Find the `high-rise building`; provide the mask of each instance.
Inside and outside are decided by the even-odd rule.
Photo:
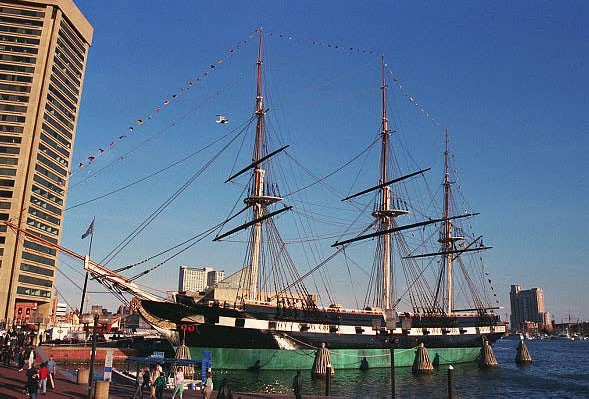
[[[185,266],[181,266],[179,270],[179,291],[202,291],[211,286],[215,285],[216,283],[224,278],[224,271],[215,271],[212,267],[198,268],[193,268]]]
[[[69,174],[87,57],[94,29],[71,0],[0,0],[0,220],[7,220],[54,243],[59,243],[61,236]],[[0,320],[15,320],[15,309],[34,308],[37,316],[48,316],[51,312],[51,302],[56,275],[57,257],[54,249],[9,232],[5,225],[0,225]]]
[[[224,279],[225,272],[223,270],[219,271],[212,270],[207,273],[207,286],[210,287],[214,286],[216,284],[220,281]]]
[[[521,285],[511,285],[510,298],[511,311],[510,324],[512,330],[520,330],[525,322],[532,322],[537,323],[540,329],[550,329],[550,314],[545,310],[543,289],[539,288],[534,288],[527,290],[522,290]]]

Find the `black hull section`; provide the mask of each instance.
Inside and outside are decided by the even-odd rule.
[[[306,312],[299,309],[284,309],[260,305],[249,305],[239,308],[222,306],[218,304],[206,305],[195,303],[180,303],[141,301],[142,308],[152,317],[174,323],[177,328],[171,333],[180,339],[184,338],[188,347],[202,347],[249,349],[307,349],[320,347],[323,342],[331,349],[386,349],[390,347],[390,330],[386,329],[383,315],[379,313],[365,313],[358,311],[345,311],[321,310]],[[393,334],[396,342],[396,348],[414,348],[422,343],[429,348],[465,348],[480,347],[484,337],[492,344],[504,334],[505,328],[496,315],[468,315],[459,317],[433,316],[412,316],[410,320],[411,327],[407,328],[406,322],[398,322]]]

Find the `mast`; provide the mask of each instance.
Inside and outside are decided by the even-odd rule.
[[[382,257],[381,261],[382,279],[382,305],[385,310],[391,309],[392,305],[391,295],[392,291],[391,264],[392,254],[392,245],[391,236],[392,218],[409,212],[398,208],[400,207],[391,207],[391,189],[388,183],[388,154],[389,140],[391,132],[389,128],[386,103],[387,89],[385,74],[384,54],[381,58],[382,76],[382,113],[381,136],[381,153],[379,183],[380,195],[380,203],[378,209],[373,212],[373,216],[379,219],[379,231],[384,232],[380,237],[382,244]]]
[[[265,193],[264,187],[265,171],[262,167],[263,162],[273,155],[278,153],[286,148],[286,146],[266,155],[263,148],[265,141],[264,135],[265,131],[264,119],[266,111],[264,108],[261,88],[262,76],[262,59],[263,37],[261,26],[258,31],[259,35],[259,43],[257,63],[257,77],[256,108],[255,113],[257,120],[255,141],[253,158],[251,166],[253,166],[253,181],[250,196],[244,199],[245,203],[253,208],[253,220],[234,231],[252,225],[251,240],[251,248],[249,270],[247,281],[246,280],[247,288],[246,297],[250,300],[257,300],[259,294],[258,289],[259,279],[260,259],[262,240],[262,223],[267,219],[292,207],[288,207],[268,214],[266,210],[268,206],[282,200],[282,198],[270,193]]]
[[[450,179],[449,170],[449,137],[447,129],[445,131],[445,150],[444,154],[445,164],[444,184],[444,193],[443,216],[445,220],[441,237],[439,241],[442,245],[442,252],[445,257],[447,285],[446,289],[447,304],[446,313],[449,315],[453,313],[453,263],[454,255],[453,255],[455,247],[454,243],[465,238],[461,236],[454,236],[452,229],[452,221],[449,217],[450,213],[451,187],[453,183]]]
[[[264,121],[263,98],[261,94],[262,60],[263,36],[262,29],[260,26],[259,33],[259,43],[257,63],[257,76],[256,113],[257,119],[255,145],[253,161],[259,162],[261,155],[262,140]],[[253,300],[257,298],[259,266],[261,244],[262,222],[260,221],[254,224],[252,231],[252,240],[250,269],[248,285],[248,299]],[[254,174],[252,196],[247,199],[253,208],[254,220],[260,219],[263,215],[264,209],[263,202],[259,200],[264,196],[264,177],[265,171],[258,162],[253,172]]]
[[[387,181],[387,155],[390,132],[388,125],[386,102],[386,88],[384,55],[383,54],[381,59],[382,69],[382,125],[381,134],[382,140],[380,182],[382,183]],[[383,306],[385,310],[391,308],[391,235],[388,233],[383,236],[382,272],[383,274]],[[381,189],[381,206],[382,216],[382,228],[386,229],[390,229],[390,217],[386,215],[390,205],[390,187],[386,186]]]
[[[446,219],[449,215],[449,199],[450,191],[449,168],[449,153],[448,149],[449,145],[449,139],[447,130],[446,128],[445,135],[445,154],[444,152],[445,162],[444,189],[444,216]],[[453,307],[453,292],[452,261],[453,259],[451,254],[446,254],[447,274],[447,314],[451,314]],[[451,221],[447,220],[444,224],[444,249],[448,251],[452,250],[453,244],[451,240]]]

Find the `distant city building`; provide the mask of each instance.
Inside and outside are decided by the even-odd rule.
[[[56,311],[55,313],[56,317],[61,318],[65,317],[67,312],[67,304],[63,303],[57,303],[56,307]]]
[[[521,284],[511,285],[510,297],[511,313],[510,322],[512,330],[518,330],[522,331],[533,327],[531,323],[536,323],[538,330],[551,330],[552,328],[550,313],[545,310],[543,289],[539,288],[534,288],[527,290],[522,290]]]
[[[225,273],[224,271],[215,271],[213,270],[207,273],[207,287],[211,287],[216,284],[220,281],[224,279]]]
[[[198,268],[192,268],[185,266],[181,266],[179,270],[179,282],[178,291],[202,291],[211,286],[215,285],[224,278],[224,271],[215,271],[212,267]]]
[[[120,305],[117,312],[117,315],[122,316],[126,316],[130,315],[134,313],[134,311],[132,307],[127,305]]]

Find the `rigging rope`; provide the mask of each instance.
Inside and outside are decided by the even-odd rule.
[[[258,32],[258,28],[254,32],[250,33],[247,39],[239,41],[228,51],[226,51],[224,57],[217,57],[213,63],[201,74],[185,84],[180,90],[169,97],[161,101],[161,105],[155,107],[149,115],[145,119],[141,118],[136,119],[136,123],[137,127],[144,125],[148,121],[152,120],[157,115],[164,110],[168,108],[169,105],[176,102],[186,93],[201,81],[210,76],[211,72],[215,71],[218,65],[222,64],[227,61],[232,55],[236,54],[241,47],[247,44]],[[79,163],[79,169],[81,169],[88,165],[91,165],[97,157],[102,155],[107,151],[115,146],[117,141],[122,141],[127,135],[120,135],[106,146],[106,145],[98,149],[98,153],[95,153],[96,156],[91,155],[83,159],[85,160]],[[135,126],[128,127],[129,134],[134,132]],[[70,172],[70,177],[76,173]]]
[[[193,157],[203,151],[209,148],[218,142],[225,138],[233,132],[230,132],[216,139],[210,143],[194,152],[170,164],[165,167],[143,177],[128,184],[93,198],[66,208],[66,211],[72,209],[85,205],[95,201],[109,196],[138,184],[155,176]]]
[[[284,151],[287,157],[288,157],[300,167],[317,180],[316,181],[294,191],[284,195],[284,198],[291,196],[297,193],[307,189],[317,184],[322,182],[351,164],[366,152],[376,143],[379,141],[380,137],[377,137],[372,143],[351,159],[342,165],[326,175],[320,178],[316,177],[312,172],[290,155],[288,151]]]
[[[105,265],[111,261],[136,237],[152,222],[186,189],[224,152],[244,131],[254,118],[250,118],[249,122],[245,128],[241,129],[237,135],[236,135],[198,170],[167,199],[155,210],[112,250],[98,263]]]
[[[210,100],[224,93],[234,83],[241,80],[245,75],[245,73],[241,73],[236,80],[227,84],[221,89],[207,97],[207,98],[160,130],[156,132],[143,141],[120,156],[81,180],[69,186],[70,191],[83,183],[96,176],[101,172],[131,155],[156,138],[169,130],[185,119],[191,114],[205,105]]]

